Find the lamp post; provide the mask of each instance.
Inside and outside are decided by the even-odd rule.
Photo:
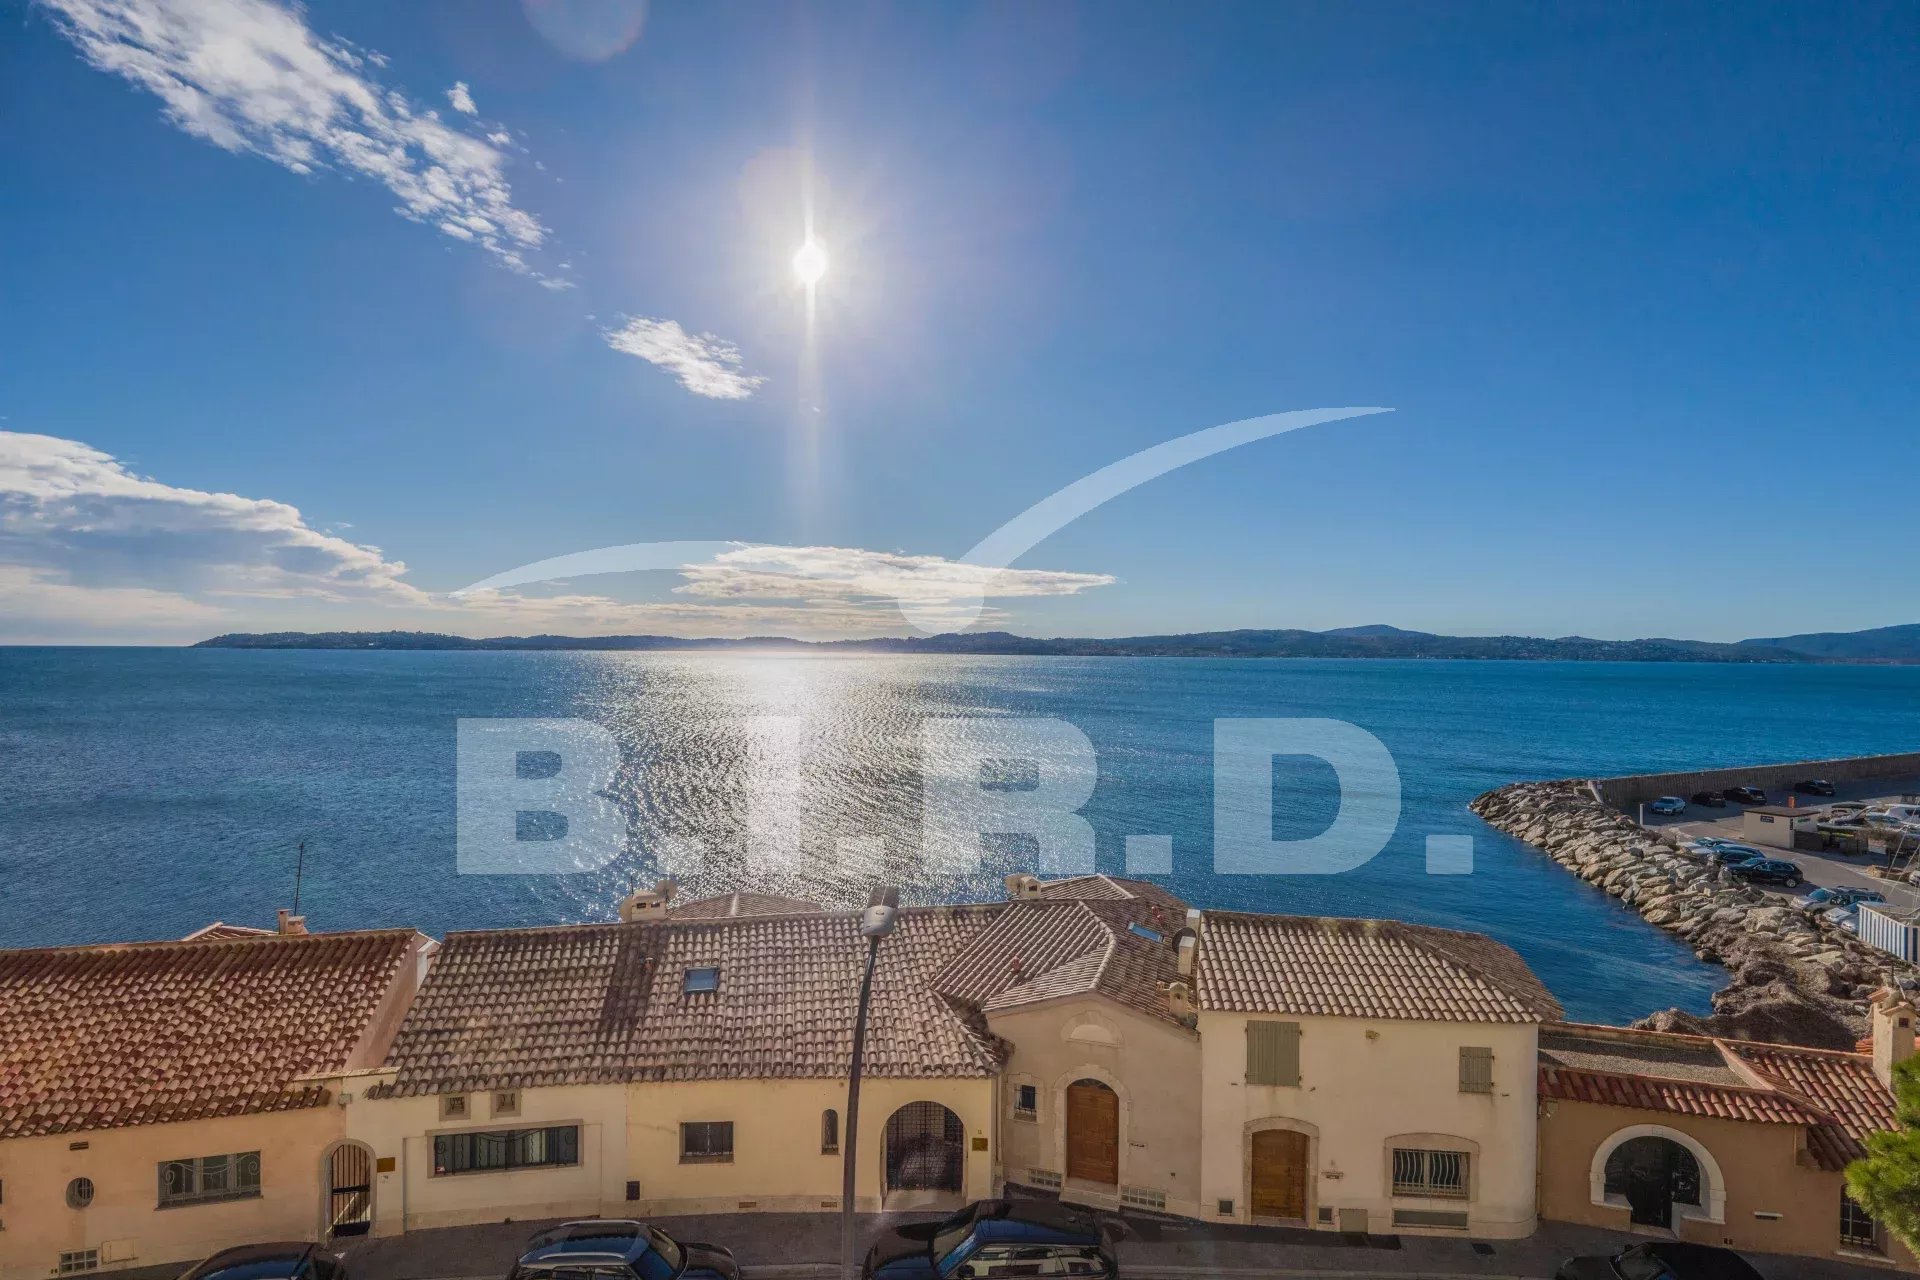
[[[857,1164],[857,1124],[863,1053],[870,1005],[872,984],[881,940],[892,933],[897,920],[898,889],[882,888],[874,891],[860,922],[860,935],[868,941],[868,949],[857,1009],[852,1051],[843,1149],[842,1236],[842,1263],[844,1280],[857,1280],[858,1257],[856,1251],[854,1212]]]

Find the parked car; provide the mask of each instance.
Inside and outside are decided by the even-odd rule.
[[[1647,806],[1650,813],[1662,815],[1676,815],[1684,813],[1687,807],[1685,799],[1675,796],[1661,796]]]
[[[1724,865],[1733,866],[1756,860],[1764,860],[1767,856],[1763,851],[1750,846],[1728,843],[1714,847],[1707,852],[1711,861]]]
[[[1727,801],[1740,804],[1764,804],[1767,799],[1765,791],[1754,786],[1737,786],[1724,789],[1722,793]]]
[[[1822,779],[1809,779],[1794,783],[1792,789],[1796,792],[1801,794],[1828,797],[1834,796],[1836,792],[1834,785],[1829,781]]]
[[[1119,1236],[1118,1228],[1090,1214],[1050,1202],[977,1201],[941,1221],[903,1225],[874,1240],[862,1272],[864,1280],[969,1280],[1000,1276],[1117,1276],[1118,1270],[1113,1248]]]
[[[1674,1241],[1660,1240],[1636,1244],[1615,1255],[1576,1257],[1562,1263],[1555,1273],[1556,1280],[1761,1280],[1760,1273],[1736,1252],[1718,1247]]]
[[[1745,847],[1740,842],[1727,837],[1713,836],[1700,836],[1692,839],[1689,845],[1702,852],[1713,849],[1728,846]]]
[[[635,1220],[600,1219],[568,1222],[535,1233],[507,1280],[578,1280],[589,1275],[595,1280],[738,1280],[740,1272],[729,1250],[717,1245],[675,1241],[663,1231]]]
[[[1794,900],[1792,905],[1803,912],[1818,913],[1863,902],[1886,902],[1886,896],[1876,889],[1851,886],[1817,888]]]
[[[1692,804],[1710,807],[1726,807],[1727,801],[1719,791],[1703,790],[1693,793],[1689,799]]]
[[[1779,884],[1789,888],[1798,888],[1804,881],[1803,871],[1798,864],[1784,860],[1762,857],[1729,864],[1730,875],[1744,882]]]
[[[1830,927],[1851,933],[1857,932],[1858,925],[1859,903],[1852,903],[1832,908],[1822,914],[1820,918]]]
[[[279,1242],[233,1247],[215,1254],[184,1274],[180,1280],[347,1280],[348,1271],[342,1260],[317,1244],[300,1242]]]

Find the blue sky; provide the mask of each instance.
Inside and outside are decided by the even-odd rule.
[[[0,353],[0,641],[172,641],[274,627],[821,635],[905,631],[886,599],[901,581],[941,584],[974,541],[1067,482],[1166,438],[1262,413],[1344,404],[1396,409],[1246,446],[1142,486],[1044,541],[998,584],[988,623],[1041,635],[1376,623],[1451,632],[1724,638],[1911,622],[1920,224],[1920,32],[1908,6],[823,6],[542,1],[275,5],[265,0],[54,0],[12,6],[0,35]],[[679,575],[598,577],[455,602],[444,593],[523,562],[615,543],[735,539],[741,555]],[[832,263],[809,310],[789,265],[809,207]]]

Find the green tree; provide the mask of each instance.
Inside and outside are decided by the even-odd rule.
[[[1893,1073],[1897,1126],[1893,1131],[1870,1134],[1866,1141],[1867,1155],[1849,1165],[1845,1172],[1846,1188],[1855,1201],[1910,1248],[1920,1252],[1920,1057],[1913,1057],[1895,1066]]]

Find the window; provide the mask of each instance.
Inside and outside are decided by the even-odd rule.
[[[1299,1053],[1300,1025],[1292,1022],[1249,1021],[1246,1028],[1247,1044],[1246,1082],[1252,1084],[1298,1086],[1300,1082]]]
[[[90,1179],[83,1177],[73,1179],[68,1185],[65,1195],[67,1205],[73,1209],[79,1210],[87,1208],[94,1198],[95,1188]]]
[[[1492,1075],[1493,1055],[1491,1048],[1462,1046],[1459,1051],[1459,1092],[1493,1093],[1493,1079]]]
[[[1037,1086],[1030,1084],[1016,1085],[1014,1096],[1014,1115],[1016,1119],[1037,1120]]]
[[[79,1251],[64,1252],[59,1255],[57,1270],[58,1274],[68,1274],[96,1270],[99,1265],[98,1251],[93,1249]]]
[[[441,1099],[440,1116],[442,1120],[463,1120],[469,1118],[468,1098],[464,1095],[443,1095]]]
[[[255,1152],[168,1161],[159,1165],[159,1207],[165,1207],[258,1197],[261,1193],[261,1154]]]
[[[690,1122],[681,1124],[681,1163],[732,1162],[734,1146],[733,1122]]]
[[[1131,923],[1128,927],[1130,932],[1149,941],[1157,943],[1164,941],[1163,934],[1139,923]]]
[[[1416,1149],[1394,1149],[1392,1153],[1393,1195],[1401,1196],[1463,1199],[1469,1197],[1469,1152]]]
[[[579,1130],[577,1126],[554,1127],[439,1134],[433,1136],[434,1176],[578,1165],[579,1161]]]
[[[509,1117],[517,1117],[520,1113],[520,1096],[518,1091],[497,1091],[493,1093],[491,1115],[496,1118]]]
[[[686,969],[683,978],[683,993],[705,993],[718,991],[720,970],[716,966]]]
[[[1841,1195],[1840,1220],[1840,1242],[1844,1247],[1880,1252],[1882,1247],[1876,1221],[1843,1189]]]
[[[823,1154],[837,1154],[839,1150],[839,1118],[836,1110],[828,1109],[823,1112],[822,1123],[821,1150]]]

